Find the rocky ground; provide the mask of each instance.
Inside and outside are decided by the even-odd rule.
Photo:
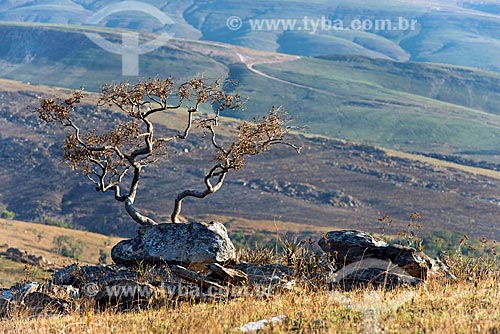
[[[317,226],[381,231],[377,219],[387,215],[404,225],[411,213],[419,211],[424,231],[449,230],[468,234],[478,238],[499,239],[500,233],[497,224],[500,200],[500,182],[497,178],[478,175],[459,170],[392,156],[374,147],[340,140],[297,136],[294,141],[303,146],[302,154],[296,155],[293,151],[282,148],[251,160],[242,171],[228,175],[226,183],[219,192],[202,201],[189,199],[185,204],[183,214],[188,217],[210,214],[221,216],[273,221],[284,221]],[[109,196],[96,193],[84,177],[74,175],[61,161],[63,133],[58,129],[40,125],[30,109],[38,104],[37,96],[48,94],[43,89],[17,85],[15,89],[3,88],[0,92],[1,107],[0,118],[0,180],[2,186],[0,202],[21,219],[34,221],[43,220],[43,215],[52,215],[82,228],[102,233],[129,236],[135,234],[135,227],[123,212],[123,208]],[[160,167],[150,169],[145,173],[137,201],[138,208],[160,220],[167,221],[177,192],[184,189],[201,186],[201,177],[206,171],[213,154],[199,136],[194,136],[192,140],[171,149],[169,161]],[[90,112],[90,107],[84,107],[82,118],[90,124],[96,124],[96,116]],[[102,112],[100,116],[110,120],[114,115],[109,112]],[[387,226],[386,233],[397,233],[397,228]],[[159,131],[173,131],[160,126]],[[227,133],[219,140],[227,140]]]
[[[417,286],[431,280],[452,281],[457,279],[445,264],[409,247],[388,244],[363,232],[350,230],[329,232],[317,242],[303,242],[288,249],[286,263],[273,262],[250,263],[236,257],[235,248],[222,224],[208,223],[170,224],[143,228],[134,239],[122,241],[114,247],[112,254],[116,264],[107,266],[94,266],[74,264],[56,271],[50,280],[42,284],[36,282],[22,283],[0,290],[0,318],[61,314],[69,314],[79,307],[92,307],[98,310],[112,309],[118,311],[147,309],[181,301],[212,302],[244,297],[268,298],[280,293],[306,287],[315,290],[338,290],[349,291],[354,289],[375,288],[391,290],[396,288]]]

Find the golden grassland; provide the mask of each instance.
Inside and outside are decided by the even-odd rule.
[[[12,220],[0,219],[0,245],[6,244],[10,247],[14,247],[24,251],[38,255],[42,255],[48,260],[60,264],[64,264],[72,260],[57,254],[55,240],[56,236],[65,235],[69,236],[79,241],[82,247],[81,256],[77,259],[83,263],[94,264],[98,263],[100,249],[110,252],[111,248],[123,238],[107,236],[101,234],[71,229]]]
[[[500,273],[497,262],[488,262],[481,258],[456,257],[451,265],[459,280],[451,282],[434,280],[415,288],[400,288],[387,292],[369,289],[362,289],[350,292],[302,287],[267,298],[248,297],[218,302],[202,302],[170,301],[160,308],[122,313],[110,311],[98,312],[84,302],[70,315],[33,318],[20,314],[9,320],[0,320],[0,333],[174,333],[239,333],[238,327],[246,323],[283,315],[287,318],[281,323],[266,327],[262,333],[422,333],[500,333]],[[84,241],[86,247],[81,256],[90,263],[96,263],[98,249],[106,243],[111,246],[120,240],[87,232],[13,221],[0,220],[1,240],[19,248],[42,254],[55,261],[60,259],[51,252],[53,238],[65,232]],[[16,268],[10,268],[5,259],[0,259],[0,275],[23,279]],[[32,272],[23,274],[30,279],[39,279],[40,275]],[[251,222],[234,223],[234,228],[241,229]],[[274,228],[270,228],[280,232],[282,227],[278,221]],[[294,226],[299,232],[305,226]],[[41,231],[43,235],[41,241],[37,235]]]
[[[94,313],[84,308],[80,311],[68,316],[31,319],[25,318],[18,318],[0,323],[4,333],[177,333],[235,333],[240,332],[237,328],[246,323],[281,315],[286,315],[286,321],[269,326],[259,333],[438,333],[443,334],[454,333],[500,333],[500,289],[498,272],[477,280],[461,280],[453,283],[431,282],[416,288],[401,288],[388,292],[373,290],[358,290],[350,292],[332,291],[314,291],[302,289],[265,299],[250,298],[238,299],[214,303],[196,303],[182,302],[169,305],[157,310],[136,311],[128,313],[116,313],[108,311],[101,313]]]
[[[38,256],[42,255],[49,261],[56,264],[60,267],[76,262],[76,259],[65,257],[58,254],[55,240],[57,236],[67,236],[71,238],[81,247],[78,258],[79,262],[85,264],[97,264],[99,260],[100,251],[104,251],[109,256],[112,247],[123,238],[112,237],[90,232],[45,225],[11,220],[0,219],[0,247],[0,251],[4,251],[9,247],[13,247]],[[27,267],[23,264],[0,257],[0,287],[9,287],[18,282],[29,280],[37,280],[42,282],[51,277],[50,273],[46,272],[40,268],[32,267]]]

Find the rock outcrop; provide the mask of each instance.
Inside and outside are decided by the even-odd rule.
[[[5,252],[0,252],[0,256],[1,255],[10,260],[13,261],[43,268],[49,268],[51,264],[50,262],[46,260],[43,256],[38,256],[18,249],[13,247],[8,247]]]
[[[364,232],[352,230],[340,230],[326,233],[323,238],[318,241],[318,245],[329,255],[331,261],[335,261],[336,267],[333,282],[341,284],[347,289],[357,286],[365,286],[371,284],[377,286],[383,285],[387,288],[392,288],[398,285],[416,285],[431,277],[444,277],[450,279],[454,279],[447,266],[437,259],[433,259],[413,248],[389,243],[374,237]]]
[[[159,306],[180,300],[197,301],[217,301],[246,296],[267,297],[280,291],[292,289],[294,285],[293,276],[294,272],[293,268],[280,265],[262,265],[243,263],[236,266],[241,269],[224,267],[218,264],[207,265],[207,273],[199,273],[177,265],[160,264],[152,266],[146,266],[140,269],[114,265],[106,266],[82,266],[74,264],[55,272],[48,284],[43,285],[35,282],[22,285],[18,284],[8,289],[0,289],[0,319],[19,315],[36,316],[41,315],[68,314],[80,305],[85,304],[101,310],[111,308],[116,311],[136,310]]]
[[[76,264],[64,268],[54,273],[48,284],[31,283],[0,290],[0,318],[8,318],[15,314],[33,316],[69,313],[82,303],[100,309],[112,308],[118,311],[141,309],[163,305],[180,300],[199,301],[215,301],[248,296],[267,298],[278,293],[295,289],[297,284],[319,287],[326,286],[348,290],[370,286],[390,289],[399,286],[415,286],[434,276],[452,277],[446,265],[412,248],[389,244],[364,232],[350,230],[329,232],[318,242],[301,242],[302,252],[300,265],[286,266],[278,263],[266,264],[256,264],[243,262],[235,263],[230,267],[218,264],[235,258],[235,250],[222,224],[215,223],[192,223],[188,224],[168,224],[143,228],[136,238],[120,242],[113,250],[113,258],[123,265],[97,266],[83,266]],[[183,264],[192,266],[187,269]]]

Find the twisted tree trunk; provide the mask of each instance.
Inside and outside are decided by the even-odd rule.
[[[186,190],[178,194],[175,200],[175,206],[173,211],[171,215],[171,223],[180,223],[179,218],[182,208],[182,201],[187,197],[204,198],[211,194],[216,192],[221,188],[228,170],[218,165],[213,167],[209,173],[205,177],[205,184],[206,188],[204,191],[190,190]],[[218,177],[217,183],[213,187],[209,180],[214,177]],[[220,169],[220,171],[216,170]]]

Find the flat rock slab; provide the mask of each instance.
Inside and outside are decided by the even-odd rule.
[[[349,291],[360,288],[365,288],[370,286],[373,288],[382,288],[389,290],[397,288],[401,286],[416,286],[424,282],[422,280],[410,276],[391,273],[379,268],[366,268],[353,273],[344,277],[336,283],[343,291]]]
[[[212,271],[212,273],[222,279],[224,283],[236,285],[244,285],[248,283],[248,276],[245,272],[236,269],[226,268],[218,264],[214,263],[206,266]]]
[[[334,273],[331,281],[332,287],[336,286],[343,290],[348,291],[358,288],[370,287],[375,288],[383,288],[387,290],[402,286],[415,286],[424,282],[424,280],[408,275],[406,271],[389,261],[370,258],[359,261],[346,266]]]
[[[198,222],[192,222],[185,224],[163,224],[152,226],[142,227],[135,238],[121,241],[113,248],[111,253],[113,261],[118,264],[128,265],[147,264],[157,264],[161,263],[176,264],[195,269],[204,269],[206,264],[215,263],[221,263],[236,259],[236,250],[228,236],[226,228],[222,224],[215,222],[206,223]]]

